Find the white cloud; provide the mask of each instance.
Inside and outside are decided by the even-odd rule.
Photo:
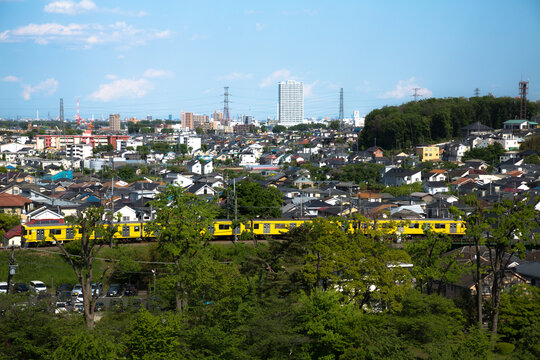
[[[269,25],[261,23],[256,23],[256,29],[257,31],[261,31],[265,29]]]
[[[146,78],[151,78],[166,77],[170,77],[172,76],[172,72],[165,70],[152,69],[148,69],[144,72],[143,76]]]
[[[149,91],[153,89],[153,85],[145,78],[138,79],[119,79],[107,84],[101,84],[98,90],[91,94],[90,99],[98,101],[106,102],[119,99],[136,99],[145,96]]]
[[[48,13],[53,13],[70,15],[74,15],[91,12],[102,12],[123,15],[133,16],[137,16],[141,17],[147,15],[147,13],[143,11],[125,11],[118,8],[102,8],[97,6],[94,1],[88,0],[82,0],[78,2],[70,0],[65,0],[63,1],[56,1],[48,3],[44,8],[44,11]]]
[[[43,45],[50,43],[70,43],[79,44],[83,47],[88,48],[98,44],[118,44],[119,46],[126,47],[145,44],[147,41],[169,37],[172,33],[168,30],[138,29],[124,22],[117,22],[109,25],[91,24],[71,24],[65,25],[57,23],[30,24],[0,33],[0,42],[16,42],[33,41],[38,44]]]
[[[306,98],[313,96],[313,88],[320,82],[317,80],[309,84],[304,84],[303,91],[305,99]]]
[[[109,74],[105,75],[105,78],[110,80],[114,80],[118,79],[118,76],[113,74]]]
[[[30,100],[32,93],[41,93],[47,95],[52,95],[57,90],[58,86],[58,82],[55,78],[50,78],[33,86],[31,85],[24,85],[22,95],[25,100]]]
[[[289,79],[291,79],[291,73],[289,70],[285,69],[281,69],[275,71],[271,74],[266,77],[260,84],[259,86],[262,87],[267,87],[275,85],[277,82]]]
[[[8,75],[8,76],[3,77],[0,81],[7,82],[19,82],[20,80],[21,79],[17,77],[12,75]]]
[[[205,40],[209,37],[207,35],[195,33],[190,38],[191,41]]]
[[[73,1],[55,1],[48,4],[44,7],[44,11],[48,13],[53,13],[73,15],[96,10],[97,8],[96,4],[92,1],[88,0],[83,0],[77,3]]]
[[[395,88],[395,89],[386,92],[379,97],[384,98],[391,98],[400,99],[407,98],[414,94],[415,88],[417,88],[417,93],[423,97],[432,97],[432,91],[426,88],[421,88],[417,83],[416,78],[412,77],[407,80],[399,80]]]
[[[252,74],[246,74],[238,72],[232,72],[232,73],[218,77],[216,80],[219,81],[223,81],[242,80],[250,79],[252,78]]]

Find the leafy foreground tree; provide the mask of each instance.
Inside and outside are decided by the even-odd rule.
[[[452,247],[452,241],[447,235],[434,232],[428,229],[424,229],[425,234],[425,238],[421,239],[416,239],[406,244],[405,249],[410,256],[413,264],[412,274],[416,280],[416,284],[419,288],[421,293],[425,291],[428,295],[433,293],[436,280],[446,284],[455,283],[459,278],[463,270],[457,260],[457,255],[444,257],[442,256]],[[441,286],[437,286],[437,293],[440,294]]]
[[[65,257],[71,265],[82,287],[83,295],[84,320],[88,329],[94,329],[94,309],[95,303],[100,294],[96,291],[92,291],[92,283],[95,282],[101,284],[107,275],[108,267],[103,271],[96,282],[94,275],[94,263],[99,250],[105,245],[113,243],[116,227],[110,225],[113,221],[112,213],[102,208],[89,207],[77,216],[71,216],[66,218],[66,223],[73,227],[73,231],[80,234],[80,239],[69,243],[65,245],[60,241],[56,241],[57,245]]]
[[[157,234],[159,249],[173,263],[170,267],[171,273],[163,280],[168,283],[168,287],[174,295],[177,310],[182,311],[186,310],[190,297],[190,284],[188,280],[189,274],[187,270],[194,265],[194,261],[200,254],[212,238],[212,234],[209,230],[217,213],[217,208],[215,203],[185,192],[181,188],[170,186],[159,195],[153,204],[157,215],[155,221],[149,226],[149,230]]]
[[[94,360],[111,360],[118,359],[120,356],[122,347],[110,339],[94,332],[88,332],[82,331],[72,335],[64,336],[60,345],[53,354],[53,359],[62,360],[78,360],[83,359]]]

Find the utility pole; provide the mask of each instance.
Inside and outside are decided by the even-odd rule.
[[[340,129],[341,129],[344,117],[344,105],[343,88],[341,88],[340,91],[340,100],[339,117],[339,121]]]
[[[423,96],[419,93],[419,89],[420,90],[422,89],[417,87],[412,89],[414,90],[414,94],[410,96],[414,97],[414,101],[416,102],[418,97]]]
[[[11,286],[12,278],[16,273],[16,267],[19,266],[15,264],[14,252],[14,248],[12,245],[11,249],[11,253],[8,268],[8,274],[7,289],[7,293],[11,292],[10,291]]]
[[[236,179],[233,179],[234,195],[235,206],[234,213],[234,224],[233,228],[234,236],[234,240],[235,244],[238,240],[237,223],[237,196],[235,182]]]
[[[521,101],[520,108],[520,119],[526,119],[527,117],[527,113],[526,109],[527,103],[527,95],[529,82],[527,81],[520,81],[519,83],[520,97]]]

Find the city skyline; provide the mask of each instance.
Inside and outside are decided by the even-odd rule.
[[[475,88],[480,88],[480,95],[518,96],[518,81],[530,80],[529,99],[540,100],[540,70],[536,63],[540,53],[536,45],[540,40],[540,3],[534,0],[511,3],[503,1],[457,1],[449,3],[386,1],[382,2],[346,1],[331,4],[321,1],[277,2],[256,4],[248,1],[211,2],[205,6],[164,2],[77,1],[0,1],[0,50],[4,56],[0,60],[0,118],[35,117],[38,110],[42,117],[59,117],[59,99],[64,98],[65,119],[74,119],[76,112],[76,100],[80,99],[81,118],[106,118],[113,112],[128,117],[180,118],[180,111],[207,114],[223,109],[223,87],[229,85],[231,116],[246,114],[260,119],[275,118],[278,101],[276,89],[280,81],[295,80],[304,83],[304,117],[337,117],[339,112],[339,89],[344,87],[344,114],[348,117],[357,109],[362,115],[385,105],[395,105],[412,100],[413,89],[418,87],[421,97],[473,97]]]

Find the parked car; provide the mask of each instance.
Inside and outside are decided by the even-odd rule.
[[[0,294],[4,293],[5,295],[8,291],[8,283],[6,282],[0,282]]]
[[[75,301],[77,303],[83,303],[84,299],[83,297],[83,293],[82,292],[78,294]]]
[[[139,293],[134,285],[126,285],[124,289],[123,294],[125,296],[135,296]]]
[[[94,311],[96,312],[100,312],[105,310],[105,306],[104,302],[98,302],[95,304]]]
[[[122,295],[121,289],[121,285],[119,284],[111,284],[109,287],[109,288],[106,295],[108,297],[117,297]]]
[[[100,296],[102,292],[103,288],[103,284],[99,283],[99,284],[94,283],[91,285],[92,289],[92,294],[97,294],[97,296]]]
[[[16,283],[14,286],[15,293],[20,293],[29,292],[30,289],[29,288],[27,285],[28,284],[20,283]]]
[[[57,302],[56,305],[55,314],[58,314],[67,312],[68,310],[67,308],[68,304],[64,302]]]
[[[43,282],[38,280],[33,280],[35,281],[30,281],[30,288],[33,292],[38,293],[45,293],[47,290],[46,286]]]
[[[76,303],[73,308],[73,311],[79,312],[83,312],[84,310],[84,308],[83,303]]]
[[[82,286],[79,284],[75,284],[71,292],[72,296],[78,296],[81,292],[82,294]]]
[[[56,296],[58,296],[63,292],[71,292],[73,289],[73,285],[65,283],[66,284],[60,284],[57,288],[56,292]]]

